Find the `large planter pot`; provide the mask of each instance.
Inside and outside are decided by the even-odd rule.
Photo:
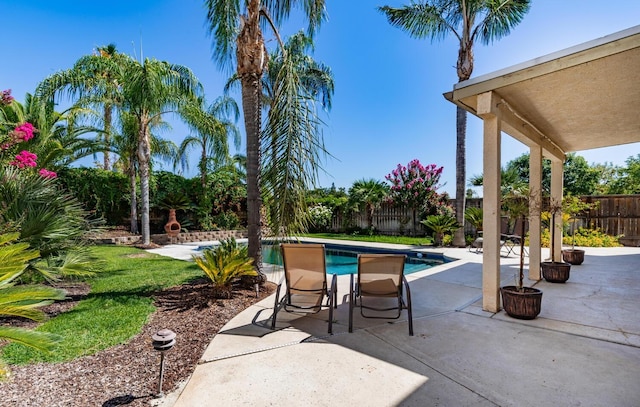
[[[568,280],[570,276],[570,272],[571,264],[563,262],[542,262],[541,265],[542,276],[546,281],[554,283],[564,283]]]
[[[500,289],[501,292],[503,308],[508,315],[514,318],[521,319],[535,319],[541,310],[542,291],[536,288],[524,287],[520,290],[515,286],[505,286]]]
[[[569,263],[573,265],[578,265],[583,264],[585,251],[580,249],[567,249],[562,251],[563,261]]]

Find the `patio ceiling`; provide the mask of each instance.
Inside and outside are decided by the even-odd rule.
[[[479,101],[490,100],[492,113],[501,116],[502,131],[529,146],[541,145],[545,156],[555,156],[563,161],[565,153],[631,143],[640,142],[640,25],[617,33],[511,67],[456,84],[453,91],[445,94],[445,98],[475,115],[479,115]]]

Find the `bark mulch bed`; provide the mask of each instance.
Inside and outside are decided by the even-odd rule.
[[[203,280],[165,290],[154,296],[158,308],[140,333],[125,344],[118,345],[100,352],[68,362],[55,364],[41,363],[24,366],[11,366],[12,376],[0,384],[0,405],[5,406],[105,406],[150,406],[155,399],[153,395],[157,392],[160,356],[151,346],[151,336],[165,327],[177,333],[176,344],[166,355],[163,391],[169,393],[190,376],[204,351],[215,335],[227,322],[244,309],[273,293],[275,285],[267,283],[262,286],[259,299],[253,289],[236,287],[232,299],[219,300],[212,298],[210,281]],[[90,287],[85,284],[64,287],[72,298],[43,308],[51,317],[70,309],[89,292]],[[30,327],[29,323],[22,322],[21,326]]]

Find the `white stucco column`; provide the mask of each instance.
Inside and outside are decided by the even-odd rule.
[[[540,268],[541,258],[541,221],[542,185],[542,148],[539,146],[534,146],[530,148],[529,175],[529,188],[530,192],[529,203],[529,279],[537,281],[541,279],[541,272]]]
[[[550,206],[560,208],[563,197],[563,162],[555,158],[551,158],[551,189]],[[561,255],[563,233],[562,226],[562,211],[558,210],[555,214],[555,220],[554,239],[551,258],[555,261],[562,261],[562,253]]]
[[[500,171],[501,155],[501,136],[500,119],[493,112],[492,93],[487,93],[479,97],[478,110],[482,112],[484,133],[483,138],[483,276],[482,280],[483,310],[491,312],[497,312],[501,309],[500,292],[500,193],[501,175]]]

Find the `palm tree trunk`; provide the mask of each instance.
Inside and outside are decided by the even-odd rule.
[[[149,197],[149,186],[150,170],[149,166],[150,160],[150,144],[148,132],[148,120],[146,115],[140,119],[140,125],[138,145],[138,158],[141,189],[141,218],[142,240],[142,245],[149,245],[150,243]]]
[[[261,79],[266,60],[266,56],[262,34],[259,23],[260,0],[249,0],[247,7],[247,15],[243,20],[237,40],[237,71],[241,81],[243,110],[246,134],[247,164],[247,209],[248,255],[254,259],[255,267],[259,275],[258,281],[262,282],[267,280],[261,270],[262,261],[261,248],[261,217],[260,170],[261,155],[260,146],[261,112],[260,98],[262,93],[261,86]]]
[[[247,137],[247,201],[248,255],[254,259],[256,268],[260,273],[261,263],[261,235],[260,214],[261,208],[260,179],[260,144],[259,140],[261,117],[259,100],[260,90],[260,82],[259,78],[250,79],[245,76],[242,81],[242,99]]]
[[[457,107],[456,116],[456,131],[457,135],[456,152],[456,219],[460,225],[464,225],[464,217],[466,193],[466,149],[465,145],[467,117],[464,109]],[[453,246],[464,247],[466,246],[463,226],[454,232]]]
[[[112,108],[111,104],[105,104],[104,109],[104,144],[105,144],[103,153],[104,159],[103,164],[105,170],[109,171],[111,167],[109,150],[110,146],[111,123],[112,119]]]
[[[130,161],[128,174],[130,178],[131,197],[130,216],[130,229],[131,233],[138,234],[139,232],[138,228],[137,215],[137,205],[136,182],[136,177],[134,160],[131,157]]]

